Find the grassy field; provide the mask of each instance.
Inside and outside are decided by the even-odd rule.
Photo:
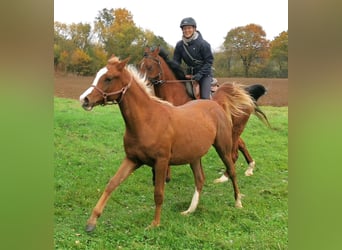
[[[233,189],[230,182],[214,184],[213,180],[221,175],[224,166],[213,148],[202,160],[206,177],[206,181],[198,208],[191,216],[183,216],[179,213],[189,207],[194,189],[194,182],[191,170],[188,166],[172,166],[172,180],[166,186],[160,227],[150,230],[145,229],[152,221],[154,214],[153,189],[150,168],[146,166],[139,169],[114,191],[93,233],[89,234],[85,232],[86,221],[107,183],[117,170],[124,156],[122,141],[124,130],[124,122],[117,106],[97,107],[91,112],[84,111],[77,100],[54,98],[55,191],[54,244],[56,249],[203,249],[288,249],[288,107],[260,107],[267,115],[274,129],[268,129],[256,117],[252,116],[242,136],[256,162],[256,169],[253,176],[245,178],[244,173],[247,165],[241,154],[236,165],[240,190],[245,196],[242,201],[244,208],[239,210],[234,207]]]

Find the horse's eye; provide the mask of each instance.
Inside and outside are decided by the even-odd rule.
[[[106,78],[105,81],[105,83],[110,83],[111,81],[111,79],[110,78]]]

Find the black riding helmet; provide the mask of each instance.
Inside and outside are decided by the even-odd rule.
[[[191,17],[187,17],[183,19],[182,20],[180,24],[180,28],[183,28],[183,26],[193,26],[195,28],[197,27],[195,19],[194,19]]]

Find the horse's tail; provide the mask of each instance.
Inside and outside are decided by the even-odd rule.
[[[263,85],[259,84],[254,84],[244,88],[253,99],[255,104],[254,113],[267,127],[271,128],[271,126],[266,115],[259,107],[256,102],[257,102],[259,98],[267,93],[267,90]]]
[[[258,101],[259,98],[267,93],[267,90],[263,85],[259,84],[254,84],[249,86],[248,86],[244,88],[255,101],[255,102]]]
[[[234,83],[224,83],[218,88],[214,94],[212,99],[222,106],[226,112],[230,121],[234,117],[249,116],[255,109],[256,105],[252,97],[248,93],[248,92],[239,85]]]
[[[254,112],[255,110],[254,114],[268,127],[271,128],[271,126],[269,122],[265,113],[261,110],[260,110],[259,106],[255,103],[255,107]]]

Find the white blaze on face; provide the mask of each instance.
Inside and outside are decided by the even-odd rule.
[[[101,76],[102,76],[108,71],[107,67],[103,67],[105,68],[100,69],[96,75],[96,76],[92,84],[96,86]],[[80,97],[80,101],[82,102],[86,96],[90,94],[94,88],[92,85],[91,87],[86,90]]]

